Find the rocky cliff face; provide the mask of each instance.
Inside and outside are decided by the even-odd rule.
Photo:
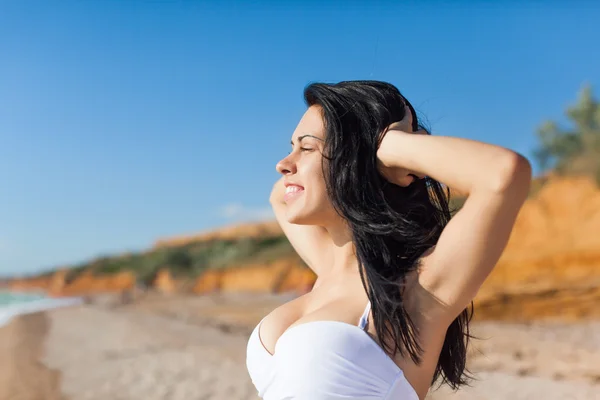
[[[136,282],[135,276],[130,272],[122,272],[115,274],[98,276],[86,271],[71,282],[66,281],[67,271],[63,269],[57,271],[50,276],[41,278],[35,278],[15,279],[9,283],[8,288],[15,291],[42,290],[46,291],[50,296],[78,296],[92,294],[111,292],[119,292],[134,289]]]
[[[501,288],[507,285],[526,283],[535,286],[566,284],[570,282],[579,282],[600,277],[600,191],[591,179],[581,178],[552,180],[544,186],[536,197],[526,202],[519,215],[506,250],[489,282],[489,287]]]
[[[303,265],[295,258],[278,260],[266,265],[255,265],[209,271],[198,279],[193,289],[194,293],[202,294],[216,291],[227,292],[277,293],[294,291],[300,293],[304,293],[310,290],[316,279],[315,274]]]
[[[600,191],[593,181],[587,178],[572,178],[568,179],[554,179],[548,182],[535,197],[527,201],[519,215],[507,247],[494,271],[480,292],[477,301],[481,314],[496,318],[500,317],[529,319],[533,317],[558,316],[565,318],[578,318],[586,316],[600,316],[600,239]]]

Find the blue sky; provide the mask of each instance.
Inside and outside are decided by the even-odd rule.
[[[159,237],[196,232],[242,220],[269,217],[268,195],[277,175],[274,164],[288,152],[291,133],[303,112],[302,90],[309,82],[372,79],[390,81],[401,90],[427,120],[433,133],[488,141],[530,155],[535,145],[534,129],[546,118],[563,121],[563,109],[574,100],[584,81],[598,87],[600,67],[599,36],[600,6],[587,2],[486,2],[357,2],[271,2],[145,1],[124,0],[47,2],[25,0],[0,2],[0,275],[23,274],[83,261],[99,255],[148,248]]]

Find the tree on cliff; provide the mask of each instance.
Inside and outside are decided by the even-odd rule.
[[[593,96],[591,87],[587,85],[581,90],[577,102],[566,110],[566,115],[571,126],[567,127],[562,127],[554,121],[546,121],[538,129],[537,134],[540,144],[533,154],[541,169],[553,168],[559,175],[577,175],[584,174],[593,176],[600,185],[600,104]]]

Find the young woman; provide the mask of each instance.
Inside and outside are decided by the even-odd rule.
[[[468,381],[465,367],[471,302],[503,252],[518,213],[528,194],[532,170],[526,158],[505,148],[466,139],[429,135],[419,124],[414,109],[392,84],[373,81],[351,81],[334,84],[310,84],[303,93],[308,107],[291,138],[292,151],[276,165],[282,177],[274,187],[270,199],[280,225],[297,252],[318,277],[312,291],[277,308],[260,322],[250,337],[247,350],[247,368],[260,396],[266,400],[300,399],[305,400],[423,400],[435,381],[458,388]],[[469,196],[463,206],[451,219],[447,197],[440,183]]]

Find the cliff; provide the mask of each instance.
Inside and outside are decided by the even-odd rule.
[[[495,269],[479,293],[476,303],[480,314],[494,318],[527,319],[543,317],[558,317],[570,319],[586,317],[600,317],[600,239],[600,191],[592,178],[552,179],[540,189],[536,196],[526,202],[519,215],[507,247]]]

